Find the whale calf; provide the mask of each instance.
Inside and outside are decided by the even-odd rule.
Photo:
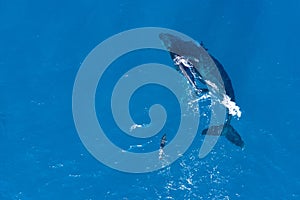
[[[201,41],[201,45],[191,41],[186,41],[179,37],[168,33],[161,33],[159,36],[164,45],[169,52],[172,59],[177,69],[188,81],[193,88],[196,94],[199,96],[209,92],[221,102],[226,108],[226,120],[224,124],[209,127],[211,136],[214,133],[221,133],[221,135],[226,137],[230,142],[244,149],[244,142],[238,133],[230,124],[233,115],[240,117],[241,113],[238,106],[235,103],[235,97],[233,87],[229,76],[220,62],[213,56],[207,53],[207,50]],[[202,135],[208,134],[208,128],[202,131]],[[211,89],[203,88],[203,85],[208,87]],[[212,61],[213,63],[217,67],[212,67]]]

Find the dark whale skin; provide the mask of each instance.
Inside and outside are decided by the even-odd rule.
[[[170,55],[173,61],[176,56],[184,56],[188,58],[196,58],[201,54],[205,53],[208,54],[215,64],[220,74],[222,80],[224,84],[225,90],[226,95],[229,96],[232,101],[235,101],[235,96],[231,80],[229,76],[225,70],[222,64],[213,56],[207,53],[207,49],[204,47],[202,41],[201,44],[202,48],[198,45],[191,41],[185,41],[178,37],[170,34],[163,33],[159,36],[166,48],[170,53]],[[224,125],[214,126],[209,127],[209,129],[216,130],[215,133],[220,133],[220,129],[222,129],[221,135],[226,137],[230,142],[242,148],[244,148],[245,143],[244,142],[239,134],[230,124],[232,117],[227,111],[227,117],[226,121]],[[195,63],[191,62],[191,64],[194,64],[193,67],[199,76],[200,77],[186,77],[193,81],[197,78],[203,83],[205,84],[205,82],[202,82],[203,78],[201,78],[210,74],[207,73],[210,69],[201,68],[200,66]],[[202,135],[207,135],[208,129],[202,130]],[[181,69],[186,69],[183,64],[179,64]],[[199,89],[199,91],[207,92],[207,89]],[[190,73],[185,73],[185,76],[190,76]],[[222,85],[218,82],[216,82],[218,86]]]

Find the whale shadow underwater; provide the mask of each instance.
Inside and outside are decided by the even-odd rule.
[[[176,68],[187,80],[194,90],[196,95],[200,96],[210,92],[222,102],[226,99],[229,99],[231,104],[235,104],[235,96],[231,80],[221,63],[214,57],[208,53],[202,42],[198,44],[192,41],[186,41],[177,36],[167,33],[161,33],[159,36],[164,45],[169,52]],[[226,108],[226,119],[224,124],[210,126],[202,131],[202,135],[220,135],[225,137],[232,143],[244,149],[245,144],[238,132],[230,124],[234,114],[240,117],[241,113],[239,110],[235,110],[225,106]],[[207,87],[211,89],[203,88],[203,85]],[[212,67],[213,63],[216,67]],[[219,134],[213,134],[215,133],[221,133]]]

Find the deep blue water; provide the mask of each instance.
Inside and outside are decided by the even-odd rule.
[[[130,199],[300,199],[299,150],[299,123],[300,71],[298,67],[300,25],[299,0],[282,1],[260,0],[253,1],[243,0],[237,1],[229,0],[145,1],[114,1],[110,2],[96,1],[16,1],[0,0],[0,7],[0,158],[0,200],[17,199],[27,200],[36,199]],[[145,174],[131,174],[117,171],[105,166],[91,156],[79,139],[72,117],[72,93],[74,81],[81,64],[90,51],[101,42],[115,34],[129,29],[148,26],[164,27],[182,32],[199,41],[203,41],[210,51],[224,66],[232,80],[237,102],[243,112],[240,120],[233,120],[233,124],[245,141],[246,147],[243,151],[230,143],[224,138],[220,138],[217,144],[209,155],[202,160],[197,157],[199,144],[203,138],[199,135],[193,145],[183,156],[170,166],[161,170]],[[154,85],[148,92],[138,91],[133,99],[137,99],[131,105],[133,118],[137,120],[149,120],[141,110],[145,106],[159,102],[159,96],[163,104],[167,104],[170,97],[173,103],[165,106],[167,110],[176,110],[177,103],[173,101],[173,95]],[[134,66],[145,61],[157,61],[168,62],[154,52],[149,51],[144,58],[142,54],[125,58],[119,62]],[[107,85],[98,96],[97,110],[106,109],[103,93],[109,92]],[[126,138],[109,135],[116,144],[126,148]],[[177,115],[165,125],[176,129],[178,119]],[[115,69],[115,77],[113,72],[106,72],[112,81],[122,73]],[[113,122],[107,119],[106,128],[111,129]],[[166,94],[166,96],[154,95],[149,101],[149,94]],[[159,142],[159,137],[152,140]]]

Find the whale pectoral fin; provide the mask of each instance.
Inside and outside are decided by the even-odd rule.
[[[217,136],[222,135],[224,131],[223,132],[223,127],[225,126],[221,126],[222,125],[218,126],[212,126],[208,128],[203,130],[202,133],[202,135],[206,135]]]
[[[245,144],[241,137],[235,129],[230,125],[226,125],[222,126],[213,126],[209,127],[210,131],[207,130],[209,129],[206,129],[202,131],[202,135],[210,135],[217,136],[221,135],[226,137],[230,142],[242,148],[243,149]],[[218,133],[222,132],[221,133],[221,134]]]
[[[243,149],[245,144],[244,143],[244,142],[241,137],[235,129],[230,125],[226,125],[224,132],[224,136],[231,142],[236,145],[242,148]]]

